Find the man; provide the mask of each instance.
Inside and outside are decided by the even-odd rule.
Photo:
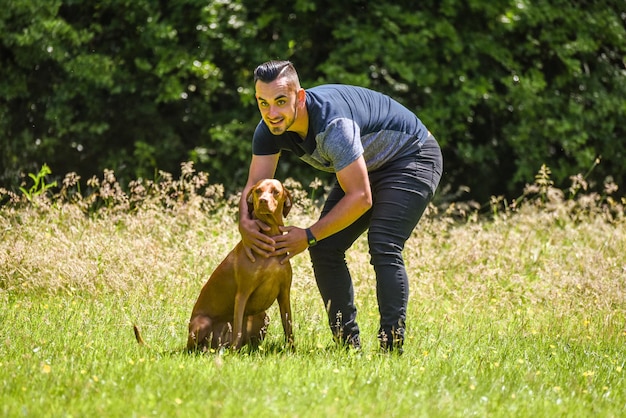
[[[240,201],[240,233],[248,256],[252,261],[257,256],[283,256],[286,260],[309,248],[317,284],[327,310],[330,327],[337,342],[360,348],[359,328],[356,319],[353,284],[345,259],[345,252],[364,231],[368,230],[369,251],[376,276],[376,286],[380,317],[379,341],[383,350],[402,352],[408,296],[408,280],[402,256],[403,246],[417,224],[439,183],[443,166],[441,152],[436,140],[413,113],[387,96],[364,88],[344,85],[323,85],[304,90],[300,85],[296,70],[290,61],[270,61],[258,66],[254,73],[256,99],[262,118],[253,136],[253,154],[249,169],[249,175],[242,197],[260,179],[274,177],[281,150],[286,149],[294,152],[304,161],[321,170],[335,173],[337,181],[328,195],[319,220],[307,228],[283,227],[283,235],[270,238],[260,233],[267,226],[249,217],[245,198]]]

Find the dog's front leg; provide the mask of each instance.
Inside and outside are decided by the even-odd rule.
[[[277,299],[279,306],[281,317],[282,326],[284,331],[286,343],[289,348],[293,348],[294,344],[292,314],[290,302],[290,283],[281,288],[280,292]]]
[[[234,309],[233,326],[233,349],[238,350],[241,348],[243,341],[243,331],[245,311],[246,305],[251,293],[252,292],[243,292],[240,290],[238,290],[235,299]]]

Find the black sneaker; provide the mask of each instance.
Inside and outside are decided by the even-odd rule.
[[[380,348],[381,352],[386,353],[395,353],[400,356],[403,352],[403,343],[404,339],[403,330],[395,330],[390,332],[381,331],[378,336],[380,344]]]
[[[334,340],[337,346],[346,348],[347,350],[352,349],[356,351],[360,351],[361,349],[360,337],[358,333],[345,339],[342,338],[334,337]]]
[[[350,337],[346,343],[346,345],[350,347],[356,351],[360,351],[361,349],[360,337],[359,334],[355,334],[357,335],[353,335],[351,338]]]

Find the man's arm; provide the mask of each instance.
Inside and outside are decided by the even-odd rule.
[[[260,180],[274,177],[280,154],[274,154],[272,155],[253,155],[250,165],[248,179],[246,184],[243,190],[239,204],[239,229],[247,256],[251,261],[255,261],[254,252],[264,257],[270,256],[275,249],[275,241],[259,231],[270,229],[263,222],[252,219],[249,213],[247,200],[247,196],[253,186]]]
[[[350,225],[372,207],[372,197],[368,174],[364,158],[361,156],[351,164],[336,173],[339,184],[346,194],[340,199],[330,212],[309,228],[318,241],[323,239],[345,228]],[[276,242],[276,255],[286,255],[286,260],[305,250],[308,246],[305,230],[297,227],[285,227],[280,229],[288,233],[274,238]]]
[[[368,174],[364,159],[362,156],[355,161],[340,171],[336,173],[339,184],[344,191],[345,195],[334,207],[327,215],[310,227],[311,232],[319,240],[323,239],[333,234],[342,230],[353,223],[367,211],[372,207],[372,197]]]

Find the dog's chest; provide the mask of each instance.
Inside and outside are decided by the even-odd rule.
[[[257,259],[253,273],[244,275],[244,277],[239,277],[239,286],[243,287],[254,288],[247,303],[246,311],[259,311],[267,309],[272,305],[282,290],[287,288],[291,285],[292,272],[290,263],[281,264],[278,257],[261,260]]]
[[[240,279],[242,281],[249,280],[253,286],[258,287],[269,282],[276,283],[281,283],[285,280],[290,280],[292,272],[290,263],[280,264],[280,257],[271,257],[269,258],[258,259],[253,263],[251,263],[251,267],[245,269],[246,271]]]

